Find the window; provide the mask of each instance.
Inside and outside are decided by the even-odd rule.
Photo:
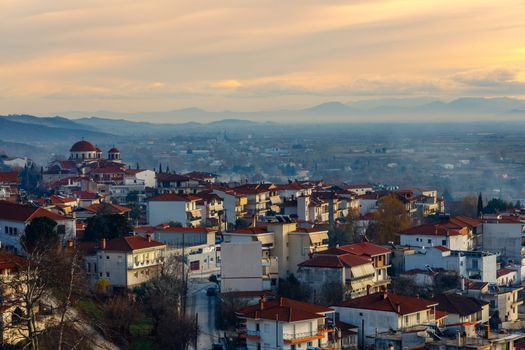
[[[8,228],[9,227],[5,226],[5,234],[8,234]]]
[[[408,323],[409,319],[408,316],[404,316],[404,321],[405,325],[408,325],[409,321]]]
[[[478,259],[473,259],[472,262],[472,267],[473,269],[477,269],[479,268],[478,263]]]
[[[108,255],[106,255],[106,259],[108,259],[109,261],[110,257],[109,255]]]
[[[442,240],[442,245],[445,246],[446,246],[446,240]]]
[[[108,272],[106,272],[106,277],[110,277],[110,273]]]
[[[256,325],[256,331],[260,331],[260,325],[258,322]]]
[[[14,231],[14,235],[17,235],[18,231],[17,233],[17,228],[16,227],[12,230]]]
[[[427,240],[429,245],[430,243],[431,245],[432,240],[430,239]]]
[[[420,315],[419,311],[416,315],[416,319],[418,324],[420,323]]]

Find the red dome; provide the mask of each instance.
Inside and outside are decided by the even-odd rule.
[[[108,152],[109,153],[120,153],[120,151],[115,147],[111,148]]]
[[[70,152],[95,152],[96,150],[96,148],[89,142],[83,140],[76,143],[71,147]]]

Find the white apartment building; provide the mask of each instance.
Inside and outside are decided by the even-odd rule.
[[[172,222],[177,222],[186,227],[197,227],[201,226],[202,216],[201,210],[197,207],[197,203],[201,198],[193,195],[180,195],[168,193],[147,199],[147,220],[149,225],[155,226]]]
[[[164,243],[140,236],[123,236],[107,241],[103,239],[99,246],[95,250],[95,254],[86,258],[87,272],[91,277],[91,281],[95,283],[100,279],[108,279],[112,288],[131,288],[146,282],[157,275],[162,264],[164,263],[166,255],[166,246]]]
[[[334,349],[337,343],[335,326],[328,319],[334,320],[333,309],[317,305],[305,303],[285,298],[280,298],[275,300],[267,301],[263,299],[257,304],[241,309],[238,315],[245,320],[245,325],[240,333],[240,337],[246,339],[247,350],[272,350],[276,349],[291,350],[307,349],[311,348]]]

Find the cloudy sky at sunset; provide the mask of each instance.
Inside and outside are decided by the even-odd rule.
[[[273,0],[224,0],[220,1],[182,0],[0,0],[0,114],[15,113],[47,114],[68,111],[86,111],[109,110],[123,112],[157,111],[196,106],[211,110],[262,110],[303,107],[334,100],[345,102],[366,99],[429,96],[446,100],[462,96],[525,96],[525,0],[488,1],[478,0],[357,0],[353,1]]]

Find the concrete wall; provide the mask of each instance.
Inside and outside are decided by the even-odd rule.
[[[239,243],[224,243],[221,247],[221,292],[236,291],[262,291],[262,263],[261,259],[262,251],[262,246],[258,240],[253,242]]]

